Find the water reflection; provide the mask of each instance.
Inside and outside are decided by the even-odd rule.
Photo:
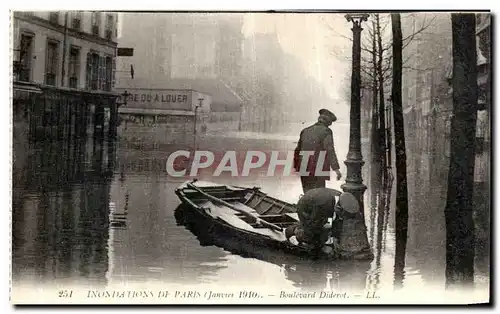
[[[110,230],[109,248],[110,252],[110,270],[107,276],[112,284],[124,284],[134,282],[155,282],[193,284],[210,280],[214,273],[225,267],[227,253],[218,248],[200,248],[192,234],[176,225],[173,212],[179,202],[173,191],[184,179],[174,179],[167,177],[164,169],[159,167],[165,163],[156,161],[149,155],[131,149],[119,149],[117,172],[111,185],[111,197],[113,204],[113,217],[126,217],[124,223],[114,225]]]
[[[185,227],[180,215],[179,201],[173,190],[187,178],[173,178],[166,175],[164,168],[167,152],[163,151],[144,152],[126,147],[119,147],[112,141],[90,137],[71,141],[26,143],[15,147],[13,182],[13,276],[15,281],[42,282],[72,282],[79,285],[123,285],[128,283],[145,282],[192,284],[209,282],[225,285],[230,281],[239,282],[246,276],[255,281],[268,280],[277,287],[294,287],[305,290],[354,290],[359,291],[392,290],[394,286],[410,289],[422,289],[429,286],[444,286],[445,251],[444,204],[440,198],[410,191],[410,215],[406,252],[397,249],[394,219],[395,189],[383,192],[377,190],[375,186],[368,188],[365,214],[369,238],[375,257],[372,262],[315,262],[281,254],[275,251],[260,249],[249,254],[237,249],[242,244],[226,239],[220,244]],[[268,177],[255,174],[245,178],[235,178],[228,175],[215,178],[208,172],[200,172],[200,179],[244,186],[260,186],[266,193],[292,203],[297,201],[302,191],[298,177]],[[264,147],[270,150],[278,146],[275,141],[206,138],[200,145],[213,149],[249,150]],[[282,143],[279,150],[293,149],[293,143]],[[333,181],[328,182],[329,187],[340,188],[341,182]],[[348,147],[339,143],[339,156],[346,155],[341,150]],[[485,276],[489,276],[489,267],[482,265]]]
[[[110,180],[101,169],[103,161],[102,155],[103,147],[94,147],[87,163],[84,156],[76,156],[85,150],[85,143],[78,141],[69,142],[59,141],[42,141],[28,144],[24,166],[16,169],[23,173],[13,179],[13,279],[17,282],[29,281],[35,283],[44,283],[71,282],[81,284],[106,285],[105,274],[108,266],[107,249]]]
[[[382,265],[382,260],[386,252],[386,236],[388,232],[387,229],[389,218],[389,207],[387,205],[387,194],[379,188],[373,186],[369,193],[371,207],[369,209],[370,212],[368,226],[370,243],[374,252],[374,257],[368,278],[368,287],[373,290],[377,290],[381,288],[381,274],[380,270]]]
[[[291,282],[294,287],[308,291],[332,291],[353,292],[357,293],[364,292],[366,287],[367,274],[371,261],[315,261],[298,257],[265,247],[256,247],[250,242],[244,243],[232,237],[225,236],[225,234],[214,230],[201,221],[194,219],[189,208],[183,205],[179,205],[175,211],[175,217],[178,224],[185,227],[196,236],[200,244],[205,247],[210,246],[220,247],[232,253],[245,258],[253,258],[261,261],[279,266],[284,275],[285,279]]]

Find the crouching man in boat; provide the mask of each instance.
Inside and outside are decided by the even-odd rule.
[[[288,240],[292,242],[295,235],[296,241],[310,248],[313,253],[318,253],[323,250],[326,253],[331,253],[326,251],[332,247],[338,247],[343,225],[342,220],[343,216],[359,213],[359,204],[352,194],[348,193],[341,193],[335,190],[327,188],[316,188],[306,192],[300,199],[297,205],[297,210],[299,223],[285,229],[285,235]],[[333,242],[330,246],[325,246],[331,235]],[[332,225],[328,224],[329,218],[332,218]],[[335,197],[340,197],[337,203]]]

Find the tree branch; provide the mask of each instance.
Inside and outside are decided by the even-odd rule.
[[[427,71],[435,69],[435,67],[423,68],[416,68],[409,66],[403,66],[403,69],[410,70],[423,71]]]
[[[403,38],[403,49],[409,45],[415,37],[423,32],[432,24],[436,17],[434,16],[426,26],[425,16],[421,28],[416,31],[415,30],[415,24],[416,26],[415,20],[413,26],[413,30],[412,34],[407,36],[408,37]],[[406,40],[406,44],[405,42]]]

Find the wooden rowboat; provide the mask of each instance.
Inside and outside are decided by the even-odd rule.
[[[299,256],[306,256],[321,259],[339,259],[332,245],[326,244],[327,249],[312,256],[310,248],[302,244],[294,243],[286,239],[284,232],[285,228],[298,222],[298,217],[295,206],[266,194],[257,187],[250,188],[224,185],[203,181],[186,181],[176,189],[175,193],[180,199],[186,212],[182,215],[192,223],[196,223],[196,229],[204,229],[204,237],[226,237],[240,244],[250,252],[261,248],[272,249]]]

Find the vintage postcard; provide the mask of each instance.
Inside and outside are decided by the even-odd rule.
[[[363,12],[319,11],[271,12],[107,11],[11,11],[12,117],[11,304],[38,304],[312,304],[490,304],[491,234],[490,208],[491,190],[491,12]]]

